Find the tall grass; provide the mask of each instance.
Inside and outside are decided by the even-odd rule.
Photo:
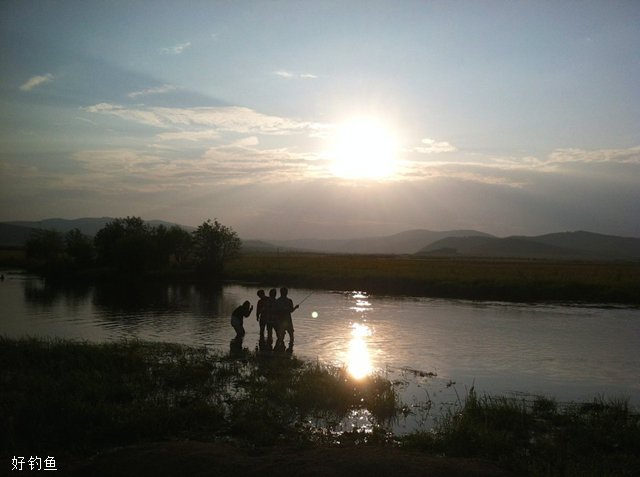
[[[405,446],[450,456],[481,457],[495,461],[521,475],[560,476],[607,476],[640,475],[640,416],[629,408],[627,401],[607,401],[600,397],[589,403],[559,405],[552,399],[541,397],[530,402],[523,399],[508,397],[479,396],[471,389],[461,407],[448,409],[433,431],[412,433],[402,439]]]
[[[243,256],[227,265],[228,278],[246,281],[349,290],[360,289],[380,293],[393,293],[456,298],[528,301],[551,300],[594,302],[640,303],[640,263],[618,263],[527,260],[417,258],[397,256],[331,255],[309,254],[265,254]]]
[[[610,401],[600,398],[588,403],[557,404],[553,399],[537,398],[532,401],[512,397],[478,396],[472,389],[465,399],[445,410],[433,429],[402,436],[390,436],[390,422],[404,409],[391,382],[377,374],[361,381],[352,379],[344,369],[285,355],[264,354],[245,349],[233,355],[211,353],[208,349],[161,343],[129,342],[90,344],[70,341],[0,338],[0,455],[83,454],[110,447],[148,441],[185,439],[208,441],[222,439],[263,446],[286,444],[342,443],[396,445],[437,455],[475,457],[492,460],[520,475],[563,476],[640,476],[640,416],[624,400]],[[345,421],[362,415],[369,416],[368,424],[346,428]]]
[[[392,418],[396,408],[396,396],[387,380],[375,376],[361,381],[352,380],[342,369],[284,356],[263,355],[245,350],[240,358],[211,353],[205,349],[162,343],[128,342],[89,344],[70,341],[14,340],[0,338],[0,389],[0,451],[25,452],[63,450],[85,452],[104,447],[141,441],[183,438],[206,440],[231,437],[261,444],[273,444],[284,441],[310,441],[323,434],[308,424],[315,420],[324,427],[337,424],[353,409],[367,408],[380,425]]]

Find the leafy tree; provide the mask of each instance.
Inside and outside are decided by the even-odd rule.
[[[99,258],[103,264],[114,266],[125,271],[142,271],[151,265],[156,252],[152,238],[152,229],[139,217],[129,217],[123,218],[117,218],[105,225],[96,235],[94,241]]]
[[[65,251],[71,263],[77,266],[82,267],[90,265],[94,258],[94,248],[92,240],[90,237],[82,233],[78,228],[71,229],[73,230],[68,231],[64,238],[65,246]]]
[[[222,273],[225,262],[239,253],[241,245],[241,242],[236,233],[229,227],[223,225],[214,219],[213,224],[209,218],[193,232],[194,251],[198,272],[217,275]]]
[[[41,265],[51,265],[61,261],[64,249],[64,241],[61,233],[54,230],[37,229],[32,232],[25,245],[26,256],[31,261]]]
[[[165,226],[161,225],[155,228],[154,232],[159,254],[159,262],[165,264],[173,262],[180,266],[187,258],[191,252],[193,243],[191,234],[178,226],[172,226],[167,229]]]

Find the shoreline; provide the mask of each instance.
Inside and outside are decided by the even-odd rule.
[[[516,398],[476,394],[472,387],[458,404],[444,411],[435,429],[394,436],[385,423],[407,411],[388,379],[375,374],[359,381],[347,375],[345,369],[283,355],[263,355],[245,350],[235,355],[211,352],[206,349],[173,344],[136,341],[95,344],[67,340],[15,339],[0,337],[0,357],[6,365],[0,372],[3,389],[0,406],[7,411],[0,418],[0,456],[41,451],[66,456],[76,475],[110,475],[109,471],[128,462],[174,449],[177,455],[167,456],[162,467],[139,475],[169,475],[192,455],[202,453],[200,472],[210,468],[206,465],[225,461],[215,457],[221,448],[231,448],[232,462],[251,461],[275,466],[292,448],[304,451],[296,459],[300,466],[335,462],[316,475],[328,475],[359,461],[360,456],[385,454],[378,465],[401,469],[402,458],[458,472],[450,475],[547,475],[543,469],[567,469],[569,474],[596,470],[589,475],[621,475],[640,468],[640,414],[626,402],[596,399],[592,402],[559,404],[549,397],[529,402]],[[338,422],[360,408],[371,416],[373,425],[336,431]],[[406,475],[419,475],[418,467],[410,463]],[[246,452],[264,455],[264,460],[247,458]]]
[[[435,298],[509,302],[640,306],[640,262],[585,262],[544,260],[425,258],[398,256],[299,254],[247,254],[229,262],[221,277],[205,276],[188,269],[170,269],[150,271],[134,275],[107,269],[63,270],[39,274],[53,284],[104,283],[147,281],[168,283],[219,284],[229,283],[263,285],[281,284],[289,287],[343,291],[364,290],[370,293],[394,296],[414,296]],[[38,274],[38,270],[25,271]]]

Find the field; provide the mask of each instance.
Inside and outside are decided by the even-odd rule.
[[[360,289],[375,293],[472,299],[516,301],[549,301],[640,304],[640,263],[628,262],[613,263],[527,260],[447,259],[431,258],[425,259],[397,256],[330,255],[302,254],[247,254],[228,264],[227,275],[230,279],[257,283],[340,290]]]

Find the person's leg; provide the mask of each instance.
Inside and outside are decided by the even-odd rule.
[[[235,321],[231,323],[233,327],[236,332],[237,337],[241,338],[244,337],[245,333],[245,331],[242,324],[238,322]]]
[[[267,339],[269,343],[272,343],[273,341],[273,329],[274,327],[272,323],[268,322],[267,323],[266,325],[267,329]]]
[[[289,345],[290,347],[293,346],[294,342],[294,330],[292,322],[292,320],[289,320],[287,324],[287,331],[289,335],[290,340],[289,341]]]

